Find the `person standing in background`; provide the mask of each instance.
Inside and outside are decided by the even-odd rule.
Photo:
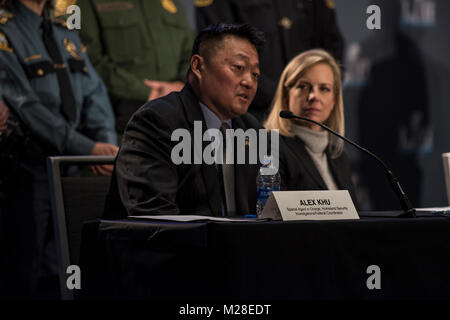
[[[249,23],[265,33],[268,44],[260,55],[261,73],[258,90],[255,99],[248,110],[262,122],[267,116],[275,93],[278,80],[284,68],[290,60],[303,51],[315,48],[321,48],[331,53],[338,63],[342,61],[344,45],[344,41],[337,24],[335,13],[335,4],[333,0],[195,0],[197,23],[198,30],[208,25],[221,22],[228,23]]]
[[[116,155],[118,150],[116,133],[114,129],[114,117],[105,86],[83,51],[81,42],[76,32],[68,30],[63,21],[50,18],[53,0],[0,0],[0,99],[9,107],[8,128],[0,137],[12,148],[0,148],[0,160],[7,159],[6,166],[3,161],[0,169],[1,187],[4,197],[1,202],[0,241],[9,243],[2,254],[1,278],[0,282],[3,286],[0,294],[9,299],[57,299],[59,290],[57,272],[58,265],[50,201],[49,185],[46,166],[46,157],[61,155]],[[95,166],[92,171],[106,175],[112,174],[112,166]]]
[[[82,13],[82,27],[79,31],[81,37],[93,64],[106,84],[115,111],[117,132],[121,135],[131,115],[144,103],[165,95],[173,91],[178,91],[183,88],[187,71],[189,67],[189,61],[194,35],[187,22],[185,8],[177,1],[167,0],[155,1],[133,0],[124,1],[110,0],[103,1],[87,0],[77,1]]]

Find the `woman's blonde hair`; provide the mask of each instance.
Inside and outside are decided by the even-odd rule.
[[[281,135],[290,137],[294,136],[293,130],[293,124],[291,120],[282,118],[279,115],[280,111],[289,109],[289,90],[296,85],[298,81],[308,69],[317,64],[324,63],[330,66],[333,73],[334,81],[334,85],[335,105],[329,117],[324,124],[343,136],[345,131],[344,116],[343,99],[340,68],[335,60],[330,54],[323,50],[319,49],[313,49],[304,52],[293,58],[284,69],[279,81],[276,93],[272,103],[272,109],[264,125],[268,130],[275,129],[279,129]],[[342,153],[344,141],[329,133],[329,142],[328,147],[332,158],[336,158]]]

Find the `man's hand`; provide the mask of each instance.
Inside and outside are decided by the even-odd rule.
[[[144,79],[144,84],[149,87],[152,88],[148,101],[164,96],[170,93],[175,91],[179,91],[183,88],[184,84],[180,81],[169,82],[161,81],[154,81],[146,79]]]
[[[94,146],[93,151],[92,149],[91,155],[112,155],[116,156],[119,149],[116,145],[107,143],[97,142]],[[92,165],[94,166],[90,166],[92,172],[96,175],[100,174],[101,175],[111,176],[114,166],[112,165]]]
[[[9,110],[7,106],[1,101],[0,102],[0,132],[2,132],[7,129],[8,112]]]

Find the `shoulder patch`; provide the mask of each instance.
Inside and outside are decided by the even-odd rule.
[[[0,13],[0,24],[4,25],[11,19],[15,17],[15,15],[10,12],[3,10],[1,10]]]
[[[206,7],[211,5],[214,1],[215,0],[194,0],[194,3],[196,7]]]
[[[325,3],[328,8],[332,10],[335,8],[335,4],[334,0],[325,0]]]
[[[161,0],[161,4],[164,9],[172,14],[177,12],[177,8],[173,1],[171,0]]]
[[[13,50],[10,46],[5,34],[4,33],[0,31],[0,51],[6,51],[13,52]]]

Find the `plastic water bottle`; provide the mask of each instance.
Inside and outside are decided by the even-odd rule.
[[[277,169],[273,164],[273,157],[265,155],[263,160],[262,165],[257,175],[256,183],[257,185],[257,203],[256,207],[257,217],[259,218],[264,208],[266,202],[272,191],[280,191],[280,186],[281,180],[280,175]],[[263,170],[265,171],[266,174],[263,174]]]

